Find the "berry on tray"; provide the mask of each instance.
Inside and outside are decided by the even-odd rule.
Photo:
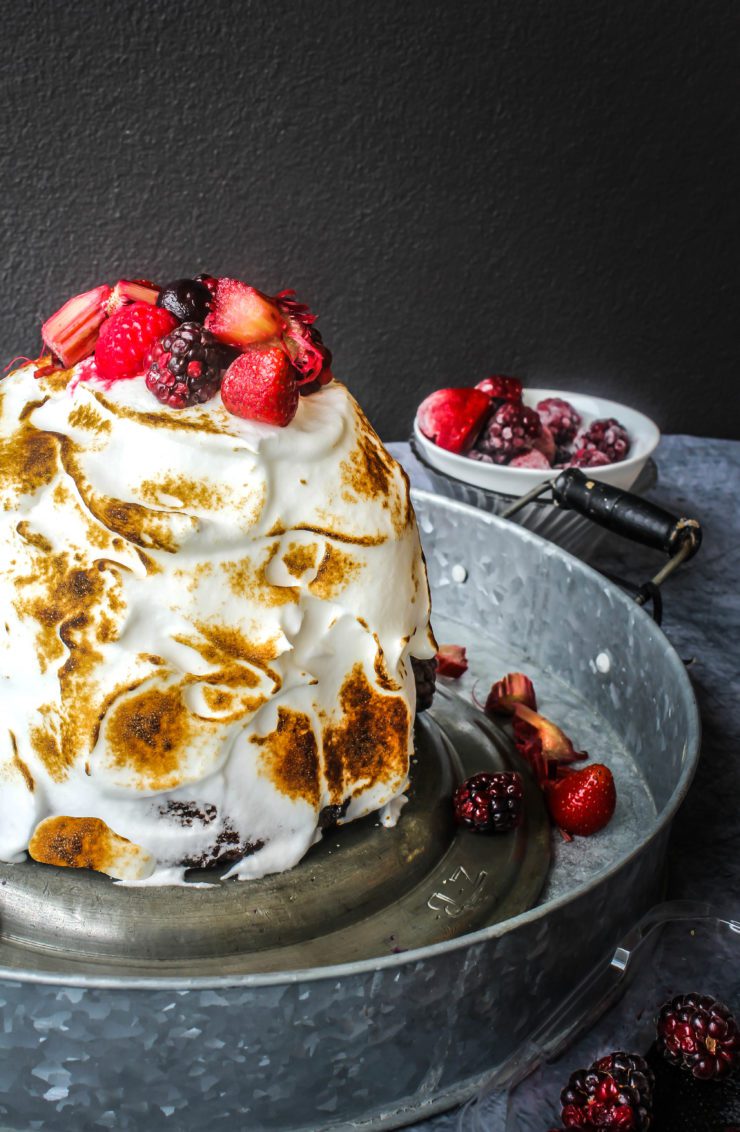
[[[283,318],[277,305],[263,293],[238,280],[227,278],[218,278],[205,326],[220,340],[230,345],[242,348],[266,341],[281,334],[283,327]]]
[[[476,388],[486,393],[491,399],[518,403],[522,401],[523,386],[521,380],[515,377],[500,375],[491,375],[476,384]]]
[[[589,426],[578,433],[574,441],[574,447],[576,451],[583,449],[594,449],[605,455],[611,463],[618,462],[626,458],[630,449],[630,441],[626,429],[615,418],[605,418],[592,421]]]
[[[107,303],[111,295],[111,287],[104,285],[70,298],[42,326],[42,338],[45,344],[66,369],[91,355],[95,347],[101,327],[107,316]]]
[[[441,645],[436,655],[437,668],[436,669],[437,675],[453,678],[458,678],[467,670],[468,666],[465,647],[452,644]]]
[[[603,829],[612,818],[616,805],[616,790],[613,777],[609,768],[602,764],[595,763],[578,770],[559,769],[560,778],[545,784],[546,802],[553,821],[565,833],[570,835],[589,836]]]
[[[416,685],[416,708],[417,714],[426,710],[432,706],[436,688],[437,661],[435,657],[428,659],[419,659],[411,656],[411,663]]]
[[[456,822],[477,833],[498,833],[507,832],[521,825],[524,811],[524,792],[521,776],[516,772],[487,773],[483,772],[470,777],[458,787],[453,796],[453,808]]]
[[[505,675],[501,680],[494,682],[487,697],[484,710],[487,715],[512,715],[517,704],[523,704],[535,713],[537,707],[535,691],[532,682],[525,674],[516,672]]]
[[[531,451],[535,441],[541,437],[542,425],[536,412],[522,404],[504,402],[496,410],[478,439],[476,446],[479,451],[491,457],[496,464],[505,464],[522,453]]]
[[[710,996],[690,993],[676,997],[662,1007],[657,1021],[658,1049],[668,1062],[690,1072],[695,1077],[702,1080],[721,1079],[734,1071],[740,1061],[740,1035],[734,1018],[726,1005]]]
[[[180,409],[207,401],[217,393],[221,383],[221,377],[225,364],[224,347],[210,332],[196,322],[183,322],[158,341],[152,348],[146,380],[147,387],[152,391],[159,401],[173,408]]]
[[[570,403],[561,398],[552,397],[541,400],[536,406],[536,410],[543,424],[551,431],[557,446],[566,448],[574,438],[582,420],[581,416]]]
[[[175,318],[167,311],[151,304],[137,301],[122,307],[102,325],[95,349],[95,362],[98,371],[103,378],[110,381],[132,378],[145,370],[150,351],[155,342],[177,326]]]
[[[296,414],[299,398],[296,372],[281,345],[253,345],[234,360],[226,371],[221,384],[221,399],[229,412],[240,417],[274,425],[287,426]]]
[[[418,421],[421,432],[440,447],[455,453],[462,453],[472,445],[490,411],[491,405],[490,398],[480,390],[471,388],[437,390],[424,400],[418,409]]]
[[[156,299],[157,305],[167,310],[181,322],[193,322],[202,324],[205,320],[211,307],[212,295],[207,285],[202,281],[194,279],[182,278],[169,283],[164,286]]]

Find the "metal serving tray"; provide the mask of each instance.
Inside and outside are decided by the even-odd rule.
[[[272,918],[283,916],[290,956],[277,970],[274,943],[259,947],[260,884],[160,893],[172,924],[168,952],[166,926],[131,917],[125,956],[111,896],[127,895],[99,878],[40,869],[4,873],[0,883],[8,891],[0,917],[0,1120],[13,1132],[37,1129],[196,1130],[228,1126],[255,1132],[398,1127],[472,1096],[489,1072],[510,1058],[524,1038],[658,895],[670,822],[692,778],[698,755],[700,725],[684,667],[663,635],[642,609],[591,569],[516,525],[448,499],[418,492],[414,498],[430,574],[438,638],[467,645],[472,667],[461,682],[446,688],[421,732],[415,794],[394,832],[368,825],[325,840],[298,870],[272,881],[288,904],[297,900],[310,921],[293,923],[273,894]],[[454,834],[439,808],[460,768],[480,769],[477,760],[511,758],[495,733],[481,733],[471,694],[513,667],[530,673],[544,711],[563,724],[578,744],[613,767],[619,791],[618,811],[609,827],[593,839],[552,840],[553,865],[538,901],[544,863],[541,812],[533,798],[525,834],[510,843]],[[382,932],[350,962],[344,943],[359,940],[377,916],[383,918]],[[398,846],[417,848],[425,860],[404,860],[405,893],[398,894]],[[307,896],[309,870],[327,864],[321,896]],[[212,943],[206,923],[190,924],[205,896],[213,912]],[[64,884],[83,885],[77,904],[58,898]],[[392,861],[390,883],[378,883],[378,861]],[[255,968],[244,967],[244,955],[262,954]],[[129,890],[151,902],[156,890]]]

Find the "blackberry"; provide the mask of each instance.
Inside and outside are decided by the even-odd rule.
[[[612,462],[606,454],[594,448],[579,448],[569,459],[566,466],[571,467],[595,467],[608,466]]]
[[[581,422],[581,416],[570,403],[560,398],[553,397],[544,399],[537,404],[536,410],[544,426],[548,427],[552,433],[557,446],[566,447],[574,438]]]
[[[494,463],[503,464],[520,454],[531,449],[534,441],[542,436],[542,425],[539,417],[535,411],[519,403],[504,402],[494,413],[475,444],[475,448],[483,454],[491,457]]]
[[[507,832],[520,825],[523,817],[523,804],[524,794],[521,776],[516,772],[504,772],[492,773],[482,772],[470,777],[457,788],[453,797],[453,809],[456,822],[477,833],[494,833]]]
[[[646,1132],[651,1127],[652,1089],[652,1075],[642,1058],[620,1052],[608,1056],[593,1064],[590,1069],[573,1072],[561,1095],[563,1128],[603,1129],[609,1132]]]
[[[411,656],[411,662],[416,684],[416,708],[417,714],[426,710],[431,707],[436,689],[436,681],[437,661],[435,656],[429,659],[419,659]]]
[[[157,299],[157,306],[162,307],[170,312],[181,322],[190,322],[203,323],[210,309],[212,294],[205,282],[198,279],[179,279],[165,285],[160,292]]]
[[[211,333],[195,322],[184,322],[156,342],[151,351],[146,379],[147,386],[161,402],[172,408],[180,409],[207,401],[218,392],[227,358],[219,342]]]
[[[654,1045],[648,1053],[648,1060],[655,1072],[655,1087],[653,1096],[654,1122],[651,1132],[719,1132],[738,1132],[740,1128],[740,1074],[709,1082],[700,1080],[676,1066],[668,1063]]]
[[[702,1080],[718,1079],[728,1076],[737,1066],[740,1059],[740,1036],[737,1025],[727,1006],[710,996],[689,993],[675,998],[663,1006],[657,1020],[658,1049],[668,1062],[688,1071],[695,1077]]]
[[[582,449],[595,449],[607,456],[611,463],[618,462],[625,459],[630,450],[630,442],[628,434],[624,426],[614,418],[595,419],[586,429],[581,430],[576,436],[573,445],[575,451]]]

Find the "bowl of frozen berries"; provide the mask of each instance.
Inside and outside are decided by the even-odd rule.
[[[414,424],[414,438],[417,450],[431,467],[455,479],[506,496],[521,496],[543,480],[554,479],[566,467],[582,468],[595,478],[627,490],[634,486],[661,437],[658,428],[649,418],[625,405],[595,396],[543,388],[524,388],[520,379],[496,374],[479,382],[476,387],[441,389],[431,393],[419,406]]]

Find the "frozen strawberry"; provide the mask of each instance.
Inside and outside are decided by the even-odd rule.
[[[103,324],[95,349],[95,363],[100,376],[109,381],[132,378],[146,370],[150,351],[156,341],[177,326],[177,321],[169,312],[144,302],[134,302],[123,307]]]
[[[212,298],[210,311],[205,320],[205,327],[220,340],[230,345],[242,348],[264,342],[281,334],[283,327],[283,316],[275,303],[258,290],[238,280],[227,278],[219,278]]]
[[[531,766],[540,785],[544,786],[547,782],[555,778],[560,770],[561,766],[587,758],[586,752],[577,752],[566,734],[553,722],[523,703],[515,703],[513,711],[514,742],[519,752]]]
[[[524,673],[509,673],[492,685],[486,701],[484,710],[487,715],[512,715],[517,704],[523,704],[535,713],[537,707],[535,691],[531,681]]]
[[[554,437],[551,431],[547,426],[543,424],[540,434],[532,443],[533,449],[540,452],[545,458],[549,467],[553,464],[556,456],[557,448]]]
[[[519,378],[502,375],[492,375],[477,383],[476,388],[483,391],[492,399],[503,401],[520,402],[522,398],[523,386]]]
[[[227,369],[221,385],[221,398],[228,411],[236,416],[274,425],[287,426],[296,414],[299,398],[296,372],[282,347],[275,345],[254,345],[238,356]]]
[[[443,449],[456,453],[462,453],[472,446],[490,411],[491,405],[490,398],[482,391],[472,388],[448,388],[435,391],[424,400],[418,409],[418,421],[421,432]]]
[[[555,824],[568,834],[573,835],[588,836],[597,832],[606,826],[614,814],[616,803],[616,790],[612,774],[607,766],[596,763],[582,769],[562,772],[563,777],[546,785],[545,794],[548,809]]]
[[[437,667],[437,675],[453,678],[458,678],[467,670],[468,666],[465,647],[453,644],[441,645],[436,655]]]
[[[92,354],[102,325],[107,317],[106,305],[111,294],[111,288],[105,284],[71,298],[42,325],[42,337],[45,344],[67,369]]]
[[[509,467],[527,468],[545,470],[549,470],[551,466],[544,454],[536,449],[532,449],[521,453],[510,461]]]

